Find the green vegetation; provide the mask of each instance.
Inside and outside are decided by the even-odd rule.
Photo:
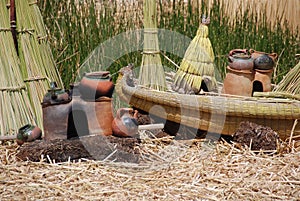
[[[101,43],[123,32],[142,28],[142,1],[136,1],[135,6],[123,6],[105,1],[96,4],[95,0],[70,0],[66,1],[50,0],[40,0],[39,5],[46,25],[48,29],[49,38],[51,47],[65,86],[74,81],[77,74],[78,69],[90,53]],[[180,33],[190,38],[195,37],[201,15],[204,13],[210,12],[211,20],[209,35],[214,51],[216,58],[215,63],[223,78],[227,60],[227,55],[231,49],[241,48],[254,49],[266,52],[275,52],[279,54],[279,59],[274,76],[274,82],[278,83],[289,70],[296,65],[295,54],[300,52],[299,32],[294,34],[285,27],[278,26],[272,27],[266,21],[264,17],[259,18],[249,12],[245,12],[245,16],[236,16],[236,20],[234,26],[229,26],[228,20],[221,9],[217,0],[215,0],[214,6],[208,11],[205,4],[198,8],[190,2],[186,4],[181,1],[174,3],[176,1],[164,1],[160,0],[158,4],[158,28],[175,31]],[[105,68],[113,73],[117,72],[117,70],[131,62],[140,67],[142,58],[141,51],[137,51],[126,54]],[[163,52],[177,64],[180,64],[182,57],[168,52]],[[187,47],[186,41],[177,41],[174,47],[174,51],[178,48]],[[162,62],[164,66],[175,68],[175,66],[162,56]],[[118,44],[121,49],[122,45]]]

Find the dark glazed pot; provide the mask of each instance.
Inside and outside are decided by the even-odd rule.
[[[254,68],[256,69],[265,70],[269,70],[273,68],[274,67],[278,56],[277,53],[267,53],[259,51],[253,50],[255,49],[250,49],[249,51],[251,55],[251,56],[254,60]]]
[[[247,49],[233,49],[235,50],[231,50],[228,57],[228,66],[233,69],[240,70],[252,70],[254,65],[253,63],[253,59],[252,59],[250,54],[249,56]]]
[[[83,99],[95,100],[102,96],[108,97],[111,98],[113,93],[114,87],[114,85],[112,81],[110,73],[107,71],[97,71],[99,72],[86,73],[81,80],[79,84],[79,91]]]
[[[21,145],[25,142],[31,142],[37,139],[40,139],[42,135],[42,132],[40,128],[36,126],[28,124],[19,129],[17,136],[17,140],[16,140],[19,145]]]
[[[120,137],[125,137],[134,136],[137,134],[138,130],[137,114],[138,114],[137,110],[134,111],[133,109],[129,108],[119,108],[116,115],[112,123],[112,130],[114,135]]]

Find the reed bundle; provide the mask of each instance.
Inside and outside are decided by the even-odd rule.
[[[286,76],[285,76],[274,90],[276,92],[285,92],[296,95],[299,94],[300,96],[300,61],[296,66],[289,71]]]
[[[141,67],[139,77],[139,84],[153,89],[160,90],[164,90],[167,88],[166,85],[165,75],[160,56],[160,52],[158,38],[157,21],[156,0],[144,0],[144,38],[143,53]]]
[[[23,78],[26,84],[31,102],[33,108],[35,113],[37,125],[41,128],[43,128],[42,117],[42,112],[41,103],[45,94],[49,88],[49,81],[57,81],[58,86],[62,86],[62,82],[56,70],[54,61],[51,55],[52,54],[50,48],[47,43],[47,37],[42,19],[37,7],[35,6],[36,2],[32,2],[32,0],[26,0],[22,1],[16,1],[17,26],[19,34],[19,52],[21,63],[21,67]]]
[[[208,19],[202,19],[203,22],[198,29],[196,36],[191,42],[185,53],[184,57],[181,63],[180,67],[176,73],[174,80],[175,87],[174,90],[183,93],[199,93],[201,89],[208,91],[217,91],[217,83],[215,78],[214,65],[214,55],[211,43],[208,37],[208,28],[207,24],[210,23],[205,21]],[[204,83],[206,87],[202,84]]]
[[[11,135],[16,133],[20,127],[26,124],[30,123],[34,124],[33,117],[33,112],[23,80],[20,69],[20,63],[14,44],[13,38],[10,29],[9,13],[5,1],[0,1],[0,58],[0,136],[7,135]]]

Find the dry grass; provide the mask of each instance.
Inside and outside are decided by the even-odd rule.
[[[68,162],[57,164],[46,163],[20,162],[16,160],[15,155],[17,147],[13,145],[0,146],[0,182],[1,200],[134,200],[267,200],[297,200],[300,196],[300,150],[295,150],[289,154],[275,155],[255,154],[251,151],[238,149],[231,145],[224,143],[212,144],[199,141],[174,141],[170,138],[154,139],[145,138],[140,147],[143,159],[140,164],[118,163],[82,160],[76,163]]]
[[[256,17],[258,22],[261,22],[265,20],[271,24],[271,27],[275,27],[278,23],[284,28],[289,27],[290,30],[296,32],[300,27],[299,15],[300,16],[299,4],[298,0],[287,0],[289,1],[276,0],[217,0],[220,4],[224,12],[224,17],[227,17],[230,23],[234,24],[236,20],[241,20],[240,17],[245,15],[247,11],[250,17],[253,13],[253,17]],[[129,17],[125,19],[131,19],[137,24],[141,24],[140,20],[142,16],[141,10],[142,4],[142,0],[137,1],[123,0],[118,0],[116,4],[117,6],[116,10],[118,14],[125,15]],[[199,13],[201,13],[201,6],[203,2],[208,8],[209,13],[213,5],[216,0],[190,0],[193,10],[199,9]],[[163,7],[171,12],[172,12],[172,6],[174,1],[166,0],[156,2],[162,2]],[[99,1],[96,6],[100,9],[102,4]],[[178,4],[184,1],[175,1],[177,5]],[[186,4],[189,1],[185,1]]]

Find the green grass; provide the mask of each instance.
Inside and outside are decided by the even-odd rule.
[[[101,43],[117,35],[130,30],[142,29],[142,18],[127,17],[133,14],[123,8],[125,10],[117,15],[115,6],[108,3],[103,3],[102,8],[99,14],[96,12],[94,0],[83,0],[76,4],[74,0],[63,1],[53,0],[42,0],[38,2],[47,27],[52,51],[65,86],[68,87],[69,83],[74,82],[79,68],[91,52]],[[227,62],[227,55],[231,49],[242,48],[252,48],[257,50],[271,53],[275,52],[280,55],[275,75],[274,76],[274,82],[278,83],[289,70],[296,65],[295,54],[300,52],[300,48],[299,33],[292,34],[286,27],[272,27],[264,20],[258,22],[256,16],[250,14],[250,17],[239,16],[234,27],[228,26],[227,19],[223,15],[216,0],[214,7],[210,10],[211,22],[209,36],[213,46],[216,58],[215,64],[223,78],[225,74],[225,69]],[[191,3],[185,4],[184,3],[174,4],[170,7],[166,7],[164,1],[160,0],[158,5],[159,15],[159,19],[158,28],[175,31],[184,35],[192,39],[195,35],[198,27],[201,14],[199,11],[206,12],[206,6],[203,4],[201,9],[193,9]],[[142,56],[140,51],[135,51],[127,54],[115,60],[111,61],[109,66],[102,66],[102,68],[108,69],[112,74],[116,73],[119,69],[129,63],[133,63],[138,67],[141,63]],[[173,52],[182,52],[182,48],[188,46],[187,41],[177,41],[173,46]],[[169,52],[164,53],[179,65],[183,55],[181,54],[177,55]],[[169,61],[162,57],[162,64],[171,68],[175,68]],[[126,48],[126,45],[115,44],[119,48]]]

